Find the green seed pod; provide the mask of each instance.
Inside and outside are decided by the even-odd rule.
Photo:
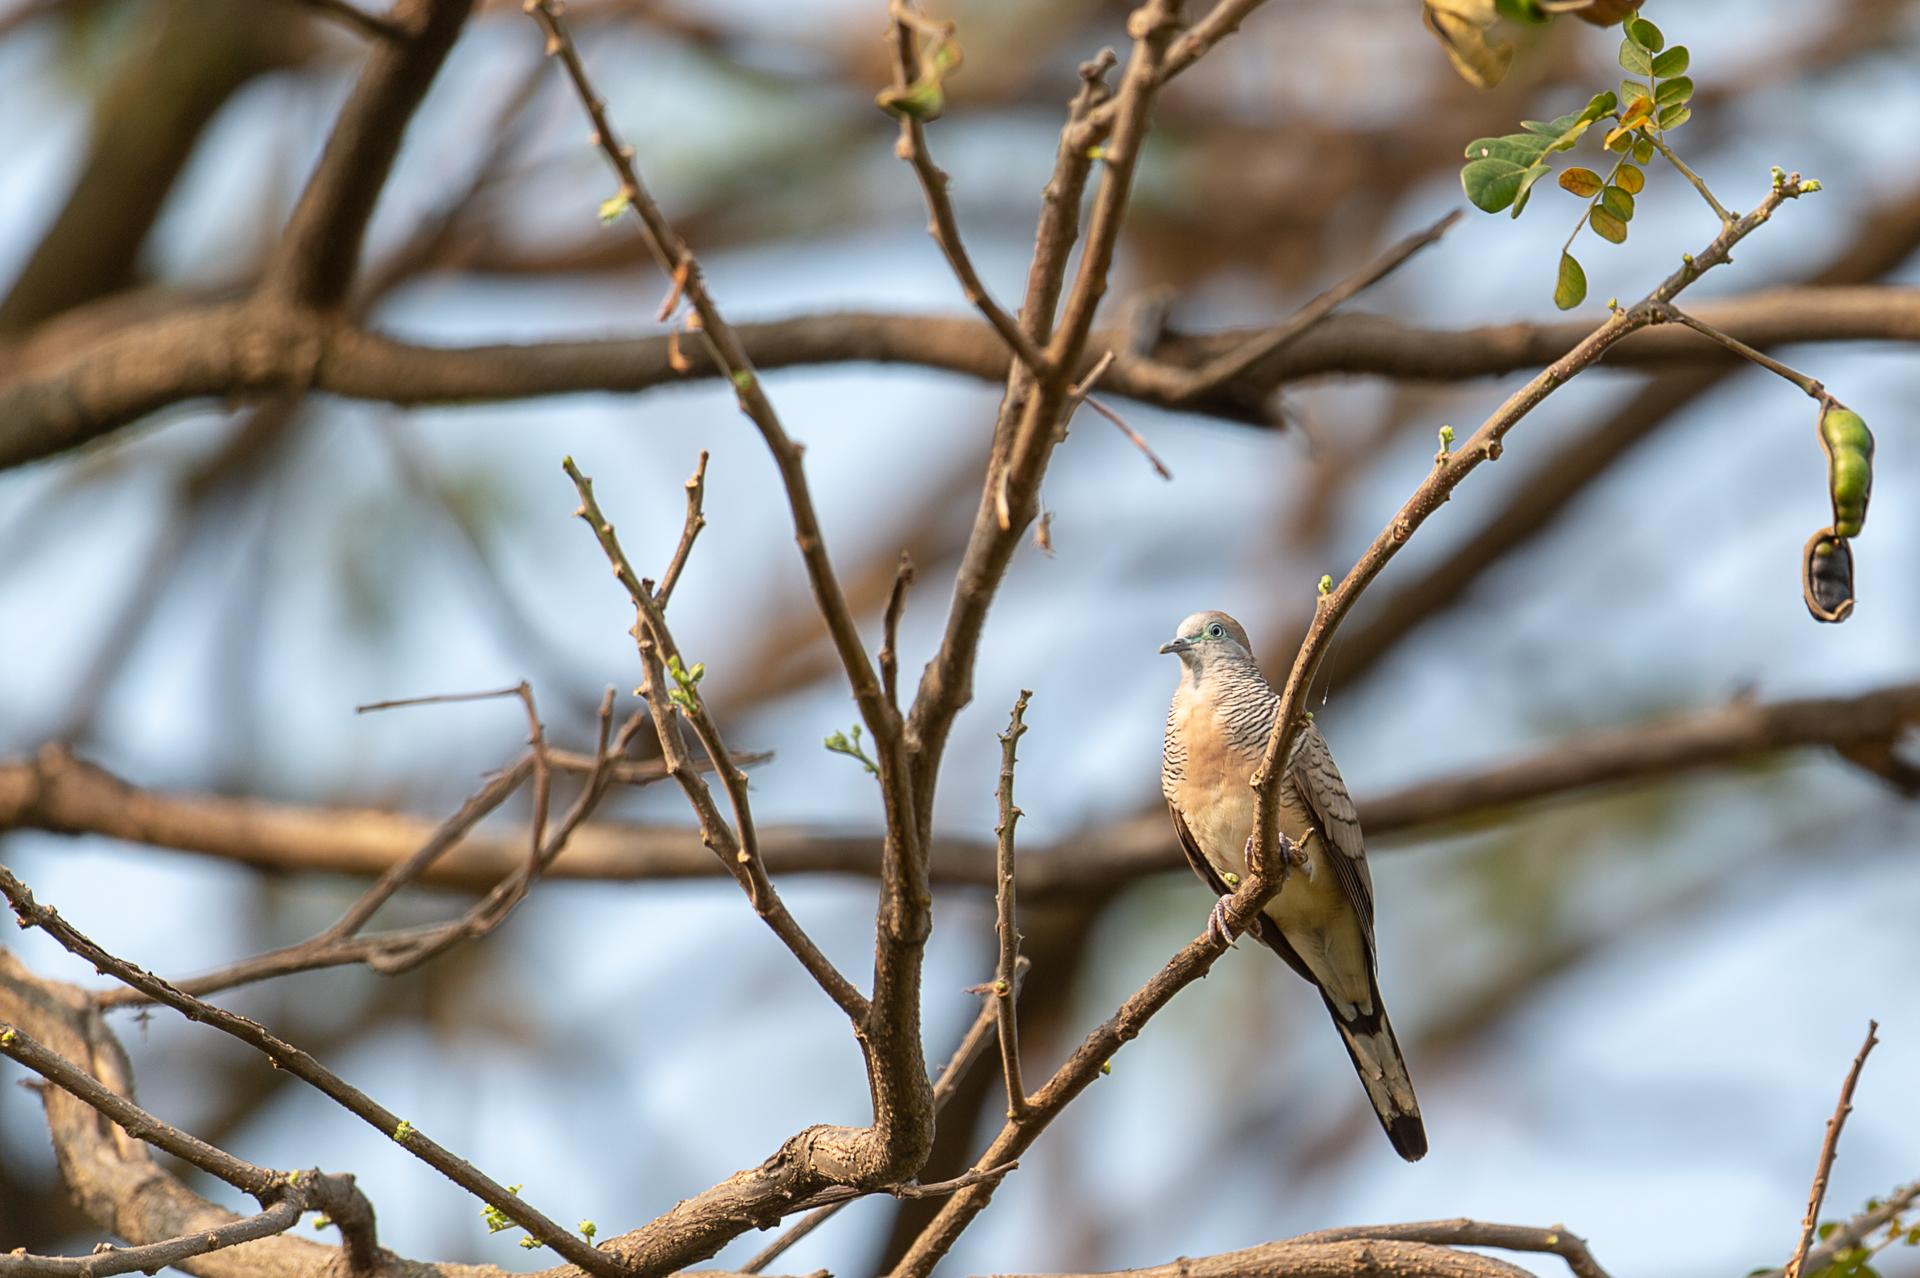
[[[1806,543],[1803,554],[1803,597],[1811,615],[1820,622],[1839,623],[1849,616],[1854,606],[1853,559],[1848,542],[1830,528],[1818,531]]]
[[[1830,498],[1833,512],[1833,533],[1842,538],[1859,535],[1863,527],[1871,490],[1874,443],[1871,433],[1859,414],[1833,404],[1822,415],[1819,426],[1820,439],[1828,460]]]

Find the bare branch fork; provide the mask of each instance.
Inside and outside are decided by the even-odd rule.
[[[803,467],[800,447],[787,434],[742,345],[710,295],[697,261],[650,196],[633,163],[633,153],[616,135],[555,2],[528,0],[526,8],[547,35],[546,51],[561,62],[593,126],[593,140],[619,177],[622,197],[644,225],[647,246],[698,315],[700,340],[733,387],[736,401],[761,434],[779,469],[809,585],[874,744],[886,823],[871,1002],[862,1006],[852,990],[834,985],[823,957],[808,970],[835,989],[843,1009],[861,1012],[856,1029],[865,1056],[874,1110],[872,1126],[861,1129],[813,1129],[794,1138],[756,1172],[686,1201],[649,1228],[648,1240],[660,1247],[635,1255],[642,1268],[678,1268],[710,1254],[749,1225],[770,1221],[832,1183],[869,1188],[905,1182],[916,1174],[932,1142],[932,1103],[920,1035],[920,960],[931,926],[931,890],[926,876],[925,827],[916,821],[916,776],[909,770],[903,725],[862,645],[854,617],[832,567]],[[634,598],[648,621],[640,640],[651,678],[669,640],[644,589]],[[739,831],[749,873],[758,868],[744,821]],[[659,722],[662,706],[652,707],[664,741],[673,728]],[[797,945],[797,924],[782,939]],[[713,730],[695,717],[697,732]],[[714,826],[703,812],[703,829]]]

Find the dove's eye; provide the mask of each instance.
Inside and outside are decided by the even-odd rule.
[[[1225,634],[1224,628],[1217,622],[1209,625],[1206,632],[1209,638],[1217,640],[1224,638]]]

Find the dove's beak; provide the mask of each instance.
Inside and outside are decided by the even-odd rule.
[[[1161,655],[1181,653],[1191,646],[1190,640],[1182,638],[1176,638],[1161,646],[1158,650]]]

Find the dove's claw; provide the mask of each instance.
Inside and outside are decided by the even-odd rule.
[[[1229,948],[1234,948],[1233,935],[1228,922],[1228,906],[1232,899],[1230,894],[1221,896],[1214,905],[1210,913],[1205,933],[1206,937],[1211,940],[1217,940]]]

